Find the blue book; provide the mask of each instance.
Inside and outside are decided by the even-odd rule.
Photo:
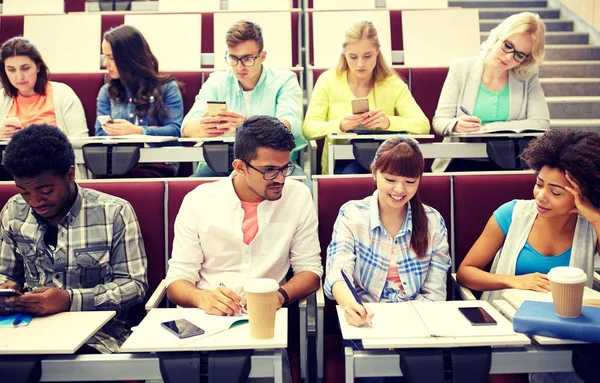
[[[33,314],[25,313],[13,313],[15,314],[4,315],[0,315],[0,328],[7,327],[14,327],[27,326],[31,321],[33,317]]]
[[[513,327],[515,332],[535,335],[539,335],[562,339],[566,339],[582,341],[594,343],[600,343],[600,307],[583,306],[582,313],[578,318],[563,318],[556,315],[552,302],[524,301],[513,318]]]

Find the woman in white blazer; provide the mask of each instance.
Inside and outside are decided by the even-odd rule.
[[[483,43],[480,56],[460,59],[452,63],[443,87],[433,121],[433,128],[439,135],[448,136],[455,132],[473,132],[483,128],[495,129],[500,128],[516,129],[523,128],[537,128],[548,129],[550,120],[548,107],[537,74],[539,66],[543,61],[545,50],[545,25],[538,15],[526,11],[509,17],[491,31],[488,39]],[[433,171],[444,171],[448,166],[450,159],[437,159],[432,166]],[[449,142],[453,138],[447,137],[444,141]],[[464,113],[462,106],[469,114]]]

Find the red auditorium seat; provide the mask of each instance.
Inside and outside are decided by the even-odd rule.
[[[478,175],[456,175],[453,180],[454,200],[455,265],[456,270],[483,230],[487,222],[495,210],[504,203],[514,199],[533,199],[533,189],[535,182],[535,174],[480,174]]]
[[[64,74],[51,74],[51,81],[61,82],[70,86],[81,100],[84,110],[90,136],[95,136],[95,125],[97,104],[96,102],[98,94],[105,81],[105,73],[98,73]]]

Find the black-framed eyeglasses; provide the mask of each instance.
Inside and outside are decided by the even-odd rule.
[[[227,64],[231,66],[236,66],[240,61],[244,67],[250,67],[254,65],[255,65],[256,59],[258,59],[263,51],[261,51],[255,56],[247,56],[239,57],[232,55],[231,55],[227,52],[225,52],[225,57],[224,57]]]
[[[272,180],[278,177],[281,172],[285,178],[293,174],[295,168],[295,164],[289,163],[283,167],[279,168],[275,168],[269,169],[263,171],[253,166],[249,163],[247,161],[243,161],[247,166],[255,170],[263,175],[263,180]]]
[[[526,61],[529,57],[529,54],[526,54],[522,52],[516,51],[514,45],[509,40],[505,39],[506,40],[503,40],[501,48],[506,53],[513,53],[513,57],[517,62],[522,63]]]

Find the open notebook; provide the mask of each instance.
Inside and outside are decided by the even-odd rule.
[[[551,292],[542,293],[531,290],[510,289],[506,289],[502,294],[502,298],[511,304],[513,307],[518,309],[523,303],[525,300],[534,301],[548,302],[552,302],[552,296]],[[583,296],[584,304],[587,299],[600,299],[600,292],[594,290],[588,287],[585,287]]]
[[[460,133],[460,135],[473,135],[484,134],[507,133],[515,133],[519,134],[522,133],[544,133],[547,129],[531,127],[523,128],[517,128],[501,127],[495,128],[484,125],[481,129],[472,132]]]
[[[339,305],[337,308],[340,325],[344,339],[414,338],[435,337],[467,337],[490,336],[507,336],[516,335],[512,328],[512,324],[486,301],[459,301],[437,302],[416,302],[412,301],[397,303],[377,303],[367,304],[374,313],[373,326],[359,327],[352,326],[347,323],[344,316],[344,311]],[[458,309],[460,307],[483,307],[496,321],[498,325],[486,326],[473,326]]]

